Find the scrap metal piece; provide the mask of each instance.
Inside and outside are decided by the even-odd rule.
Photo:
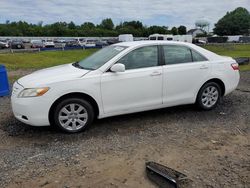
[[[246,65],[250,63],[250,58],[248,57],[236,57],[238,58],[234,58],[236,62],[240,65]]]
[[[191,185],[192,181],[188,179],[186,175],[177,171],[162,165],[154,162],[146,162],[146,172],[149,179],[155,183],[161,188],[177,188],[192,187]]]

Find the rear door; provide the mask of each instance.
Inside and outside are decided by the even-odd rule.
[[[210,69],[210,64],[208,60],[198,52],[186,46],[178,45],[163,45],[162,48],[164,56],[165,64],[163,67],[163,103],[169,106],[183,104],[187,104],[195,102],[196,95],[199,89],[208,77]]]

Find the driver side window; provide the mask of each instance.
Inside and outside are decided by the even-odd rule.
[[[149,46],[145,47],[142,47],[134,50],[123,57],[117,62],[125,65],[126,70],[134,69],[151,67],[158,66],[158,47],[156,46]]]

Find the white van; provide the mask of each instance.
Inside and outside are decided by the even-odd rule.
[[[85,47],[95,47],[96,45],[96,40],[92,39],[77,38],[75,39],[80,46]]]
[[[56,47],[55,46],[55,44],[52,39],[46,39],[48,40],[43,40],[43,43],[44,47],[49,48],[51,47],[52,48]]]
[[[134,41],[133,36],[132,34],[123,34],[118,36],[118,41],[121,42],[129,42]]]

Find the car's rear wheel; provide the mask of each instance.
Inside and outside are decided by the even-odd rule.
[[[219,85],[217,83],[213,82],[209,82],[205,84],[204,84],[200,90],[198,94],[196,102],[199,108],[205,110],[210,110],[215,108],[219,102],[221,98],[221,89]]]
[[[94,117],[94,110],[91,104],[87,101],[83,99],[75,98],[69,98],[64,100],[57,105],[55,109],[54,118],[55,125],[63,131],[66,132],[70,133],[74,133],[82,131],[86,129],[92,124]]]

